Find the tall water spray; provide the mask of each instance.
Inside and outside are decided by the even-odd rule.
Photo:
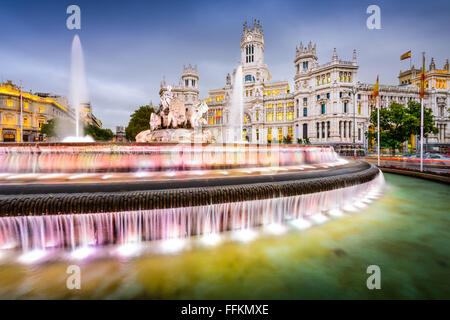
[[[228,137],[228,142],[234,143],[238,143],[242,142],[243,122],[243,110],[244,106],[243,95],[243,78],[242,67],[243,66],[239,65],[236,70],[234,80],[232,97],[231,101],[230,116],[230,121],[228,125],[229,136]]]
[[[72,43],[71,58],[71,76],[70,80],[69,103],[75,110],[75,133],[76,131],[75,137],[67,137],[63,140],[66,142],[89,141],[94,141],[89,137],[83,137],[83,132],[80,132],[80,109],[84,103],[89,102],[88,95],[83,52],[79,36],[75,35]]]

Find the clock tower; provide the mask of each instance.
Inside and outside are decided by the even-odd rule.
[[[243,67],[244,81],[247,82],[255,82],[267,81],[269,75],[267,67],[264,63],[264,34],[260,22],[254,19],[253,27],[249,27],[246,21],[243,26],[243,31],[241,39],[241,63]]]

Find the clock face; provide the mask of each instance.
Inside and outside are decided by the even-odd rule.
[[[247,40],[250,41],[252,40],[252,36],[250,34],[248,37],[247,35]]]

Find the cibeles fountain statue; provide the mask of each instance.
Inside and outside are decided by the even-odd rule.
[[[207,104],[201,100],[192,107],[187,110],[185,104],[176,97],[172,91],[171,86],[168,86],[168,90],[163,93],[160,99],[161,103],[159,108],[156,113],[152,113],[150,117],[150,130],[146,130],[139,133],[136,137],[136,142],[160,142],[189,143],[193,142],[200,143],[211,143],[215,142],[214,138],[210,131],[201,127],[207,123],[203,116],[208,110]]]

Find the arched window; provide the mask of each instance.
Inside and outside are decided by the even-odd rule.
[[[307,107],[304,107],[303,110],[303,116],[306,117],[307,117]]]
[[[304,139],[308,137],[307,131],[308,131],[306,122],[304,125],[303,123],[303,137]]]
[[[255,77],[249,74],[245,76],[245,82],[253,82],[255,81]]]

